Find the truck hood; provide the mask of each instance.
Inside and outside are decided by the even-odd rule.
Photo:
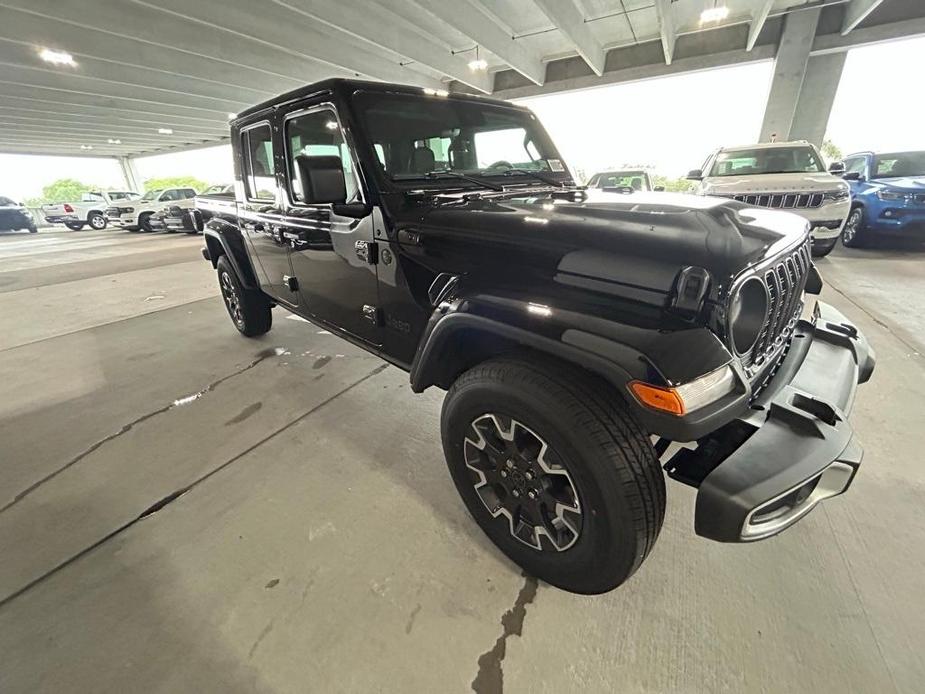
[[[710,177],[704,179],[702,187],[704,194],[711,195],[730,195],[746,193],[787,192],[819,192],[835,190],[845,185],[843,180],[828,173],[788,173],[784,174],[754,175]]]
[[[914,177],[875,178],[870,182],[873,184],[877,184],[909,191],[917,192],[925,190],[925,176],[917,176]]]
[[[585,198],[552,193],[469,197],[436,204],[423,216],[423,228],[430,233],[495,247],[513,268],[521,258],[532,256],[535,264],[537,253],[555,261],[557,271],[643,287],[662,292],[670,291],[679,270],[690,265],[707,269],[717,281],[724,280],[771,255],[775,255],[807,238],[807,221],[791,213],[748,206],[724,199],[681,194],[640,192],[629,194],[589,190]]]

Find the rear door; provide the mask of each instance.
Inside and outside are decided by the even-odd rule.
[[[330,203],[314,204],[304,198],[294,162],[297,156],[335,156],[340,158],[346,185],[346,202],[363,202],[363,193],[359,181],[356,159],[346,141],[334,106],[330,103],[301,104],[281,116],[286,167],[281,194],[284,218],[282,231],[290,246],[292,270],[298,281],[304,312],[371,345],[381,344],[381,335],[373,212],[360,219],[339,215]]]
[[[263,291],[285,305],[296,306],[300,303],[298,292],[288,279],[292,274],[289,258],[289,245],[281,234],[282,211],[276,173],[276,156],[270,120],[262,120],[244,127],[240,134],[240,163],[243,180],[243,196],[239,197],[237,207],[240,226],[246,240],[257,259],[255,269]]]

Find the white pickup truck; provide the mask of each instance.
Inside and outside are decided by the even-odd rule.
[[[170,207],[177,207],[183,210],[192,209],[195,205],[196,190],[184,187],[159,189],[147,191],[140,199],[133,200],[129,205],[121,204],[112,206],[105,211],[107,219],[114,224],[130,231],[152,231],[158,227],[158,219],[156,215]]]
[[[71,202],[43,205],[41,209],[46,222],[53,224],[64,224],[67,228],[76,231],[87,225],[96,230],[106,229],[107,224],[106,209],[115,205],[140,198],[139,194],[131,191],[91,191],[83,193],[79,202]]]

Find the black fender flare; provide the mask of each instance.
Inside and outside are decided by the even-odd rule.
[[[240,230],[234,226],[226,223],[221,226],[210,224],[205,227],[203,234],[206,245],[208,259],[215,269],[217,265],[218,259],[221,255],[227,256],[243,286],[248,289],[259,289],[259,282],[255,273],[245,246]]]

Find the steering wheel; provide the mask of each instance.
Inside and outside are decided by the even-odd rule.
[[[502,168],[509,169],[513,169],[514,167],[511,163],[505,160],[500,160],[491,164],[488,168],[488,170],[500,169]]]

